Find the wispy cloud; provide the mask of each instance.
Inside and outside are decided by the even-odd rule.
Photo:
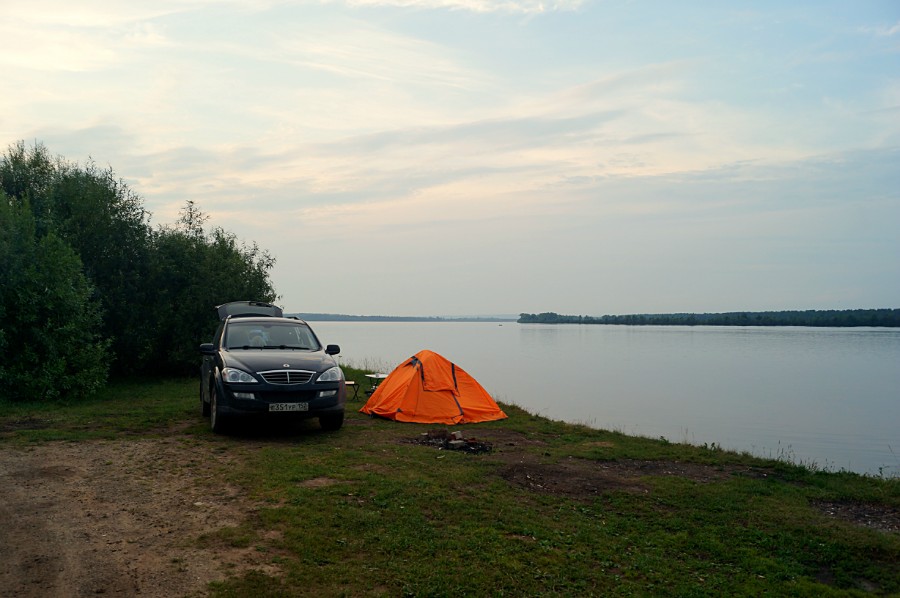
[[[888,25],[868,26],[860,28],[862,32],[874,35],[878,37],[891,37],[900,33],[900,20],[898,22],[892,25]]]
[[[0,12],[0,63],[11,67],[40,71],[84,72],[112,67],[127,61],[128,53],[137,49],[156,48],[170,44],[163,31],[150,20],[165,13],[165,9],[145,10],[125,3],[111,6],[106,3],[70,3],[40,0],[23,4],[7,2]]]
[[[350,6],[385,7],[393,7],[423,9],[446,9],[485,13],[537,14],[560,11],[571,11],[579,9],[585,2],[585,0],[441,0],[337,0]]]
[[[299,36],[296,30],[289,35],[279,34],[276,39],[275,53],[269,57],[297,66],[322,71],[348,79],[370,79],[377,82],[402,84],[406,86],[422,85],[469,89],[475,84],[484,84],[484,76],[464,67],[448,53],[448,49],[423,39],[385,31],[359,21],[316,24]]]
[[[76,3],[59,0],[34,0],[24,3],[9,2],[0,7],[0,17],[7,22],[15,22],[29,26],[54,27],[63,27],[71,29],[87,29],[95,31],[115,27],[119,27],[173,13],[183,9],[184,3],[166,0],[150,3],[137,2],[128,0],[111,3],[104,0],[83,0]]]

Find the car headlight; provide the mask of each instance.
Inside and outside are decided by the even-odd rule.
[[[324,372],[318,377],[317,382],[338,382],[344,378],[342,370],[338,366],[334,366]]]
[[[255,383],[259,381],[247,372],[233,368],[224,368],[222,371],[222,375],[225,382],[230,383]]]

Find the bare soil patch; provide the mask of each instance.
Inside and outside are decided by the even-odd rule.
[[[505,430],[495,430],[476,440],[495,448],[494,457],[504,463],[498,474],[510,483],[535,492],[564,496],[577,499],[591,499],[606,492],[617,490],[645,493],[649,491],[649,486],[640,480],[649,476],[677,476],[700,482],[709,482],[726,478],[734,471],[719,467],[671,461],[627,460],[602,461],[572,457],[561,459],[550,458],[549,452],[541,454],[540,447],[547,444],[522,434]],[[611,442],[595,442],[592,446],[615,448]],[[430,432],[427,438],[440,436],[435,432]],[[420,439],[419,444],[434,444]]]
[[[841,502],[817,501],[812,505],[828,517],[852,522],[858,525],[884,532],[900,532],[900,509],[882,505],[875,505],[858,502]]]
[[[577,499],[590,499],[607,492],[621,490],[642,494],[650,492],[650,487],[643,480],[649,476],[676,476],[705,483],[728,477],[729,473],[723,469],[702,465],[670,461],[651,461],[631,460],[599,461],[570,457],[560,461],[546,461],[535,455],[512,455],[506,452],[502,458],[506,464],[500,471],[500,476],[513,484],[537,492],[564,496]]]
[[[221,481],[233,457],[184,439],[167,438],[70,443],[54,442],[25,448],[0,447],[0,551],[0,596],[69,597],[94,595],[151,596],[203,595],[209,582],[249,568],[268,569],[253,551],[225,546],[201,547],[197,540],[203,535],[244,522],[258,507],[239,490]]]

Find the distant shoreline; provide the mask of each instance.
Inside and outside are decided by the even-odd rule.
[[[393,316],[314,313],[294,313],[289,315],[308,321],[335,322],[413,322],[454,323],[465,322],[543,324],[561,324],[653,326],[794,326],[817,327],[900,327],[900,309],[852,309],[848,310],[826,310],[700,313],[644,314],[594,316],[564,315],[549,311],[538,314],[521,313],[517,316]]]
[[[900,309],[851,309],[842,310],[769,311],[765,312],[691,313],[615,315],[605,315],[600,317],[563,315],[552,312],[533,314],[521,313],[517,323],[544,324],[630,325],[677,326],[792,326],[819,327],[900,327]]]
[[[370,322],[496,322],[503,323],[507,322],[516,323],[516,317],[488,316],[441,317],[409,316],[376,316],[317,313],[293,313],[287,315],[298,317],[304,321],[351,322],[359,322],[363,321]]]

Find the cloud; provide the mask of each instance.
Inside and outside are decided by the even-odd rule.
[[[586,0],[557,0],[553,1],[535,0],[508,0],[504,1],[494,0],[341,0],[349,6],[358,7],[391,7],[434,10],[445,9],[467,11],[477,13],[505,13],[530,15],[561,11],[572,11],[577,10],[584,4]]]
[[[110,3],[105,0],[82,0],[76,3],[60,0],[32,0],[24,3],[6,2],[0,10],[0,17],[7,22],[16,22],[24,25],[43,27],[64,27],[70,29],[87,29],[96,31],[130,24],[177,12],[179,3],[162,0],[151,3],[128,1]]]
[[[877,37],[892,37],[895,35],[900,34],[900,21],[899,21],[891,26],[885,25],[860,27],[861,32],[874,35]]]
[[[277,33],[274,55],[271,48],[266,50],[266,57],[300,67],[317,70],[347,79],[400,84],[407,86],[433,86],[465,89],[484,84],[485,79],[472,70],[461,68],[460,64],[446,48],[426,40],[381,30],[361,21],[312,22],[307,30],[298,32],[296,28],[287,33]]]
[[[73,3],[40,1],[24,3],[7,3],[0,11],[0,63],[15,68],[42,71],[80,72],[100,70],[123,63],[128,53],[137,49],[159,47],[169,43],[161,29],[150,20],[165,14],[165,9],[145,10],[136,5],[100,3]]]
[[[5,22],[0,28],[0,64],[14,68],[45,71],[84,71],[96,69],[118,62],[119,58],[116,51],[104,40],[78,31],[62,30],[51,28],[34,28],[24,30],[9,22]]]
[[[538,115],[514,118],[501,118],[436,126],[384,131],[374,134],[341,140],[320,148],[325,151],[337,153],[354,152],[379,152],[392,149],[429,146],[466,145],[479,146],[484,153],[495,154],[499,151],[532,148],[556,140],[568,140],[586,135],[618,117],[622,113],[609,111],[584,114],[566,117]]]

